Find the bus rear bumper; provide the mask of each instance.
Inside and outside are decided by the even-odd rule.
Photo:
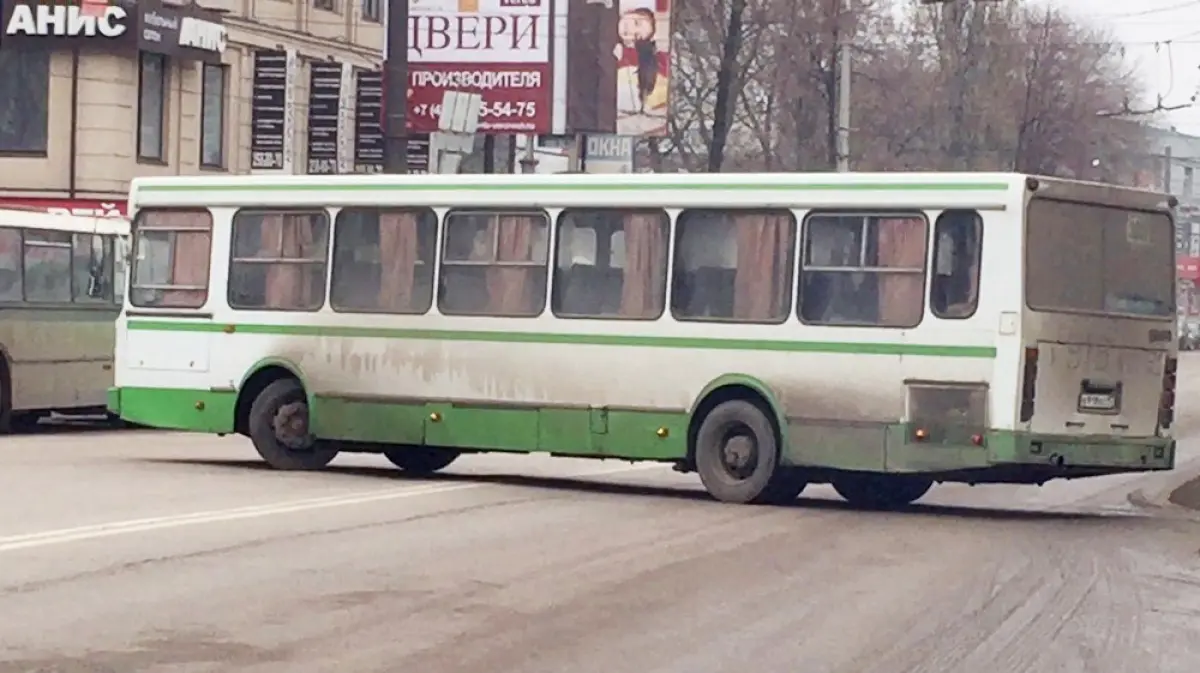
[[[989,462],[995,465],[1026,465],[1068,469],[1073,468],[1098,469],[1112,472],[1166,470],[1174,468],[1176,443],[1174,439],[1154,437],[1124,438],[1048,435],[1019,433],[996,433],[988,438]]]
[[[120,407],[121,389],[117,387],[111,387],[107,389],[107,400],[106,404],[108,412],[119,417],[120,413]]]

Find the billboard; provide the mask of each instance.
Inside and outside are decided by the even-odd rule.
[[[436,132],[443,92],[452,90],[482,94],[479,131],[486,133],[526,133],[549,132],[552,126],[551,0],[410,0],[409,19],[409,78],[407,128],[412,133]]]
[[[481,94],[483,99],[479,132],[501,134],[544,134],[599,133],[633,137],[666,135],[669,102],[671,46],[671,0],[410,0],[408,34],[409,73],[407,127],[410,133],[436,132],[442,97],[447,90]]]
[[[617,18],[617,43],[613,53],[616,60],[616,108],[615,133],[621,136],[662,136],[667,134],[667,118],[670,83],[671,27],[669,0],[619,0],[619,14]]]

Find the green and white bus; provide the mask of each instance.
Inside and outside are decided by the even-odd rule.
[[[146,178],[134,180],[130,198],[136,254],[118,335],[116,384],[108,403],[127,421],[156,427],[248,436],[260,455],[276,469],[318,469],[342,452],[375,452],[417,475],[443,469],[463,453],[490,451],[664,462],[699,475],[708,492],[721,502],[772,503],[794,499],[807,483],[830,483],[850,502],[883,508],[916,501],[936,482],[1020,483],[1172,468],[1176,340],[1172,206],[1165,194],[1015,174],[843,174],[327,176]]]
[[[54,412],[73,414],[105,414],[108,389],[113,385],[114,325],[123,301],[125,250],[129,234],[129,221],[119,218],[97,218],[15,209],[0,209],[0,432],[31,425]]]

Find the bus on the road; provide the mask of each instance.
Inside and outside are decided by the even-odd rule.
[[[114,325],[123,301],[125,254],[129,233],[128,219],[87,217],[8,208],[0,210],[0,432],[28,426],[53,413],[80,414],[105,414],[108,389],[113,385]]]
[[[714,499],[739,503],[777,503],[794,499],[809,483],[830,483],[848,502],[886,508],[916,501],[936,482],[1023,483],[1172,468],[1176,355],[1173,205],[1166,195],[1111,186],[1013,174],[848,174],[295,176],[140,178],[131,189],[135,255],[117,339],[116,380],[109,407],[127,421],[153,427],[245,435],[271,467],[288,470],[324,468],[339,452],[376,452],[415,475],[444,469],[462,454],[488,451],[663,462],[697,474]]]

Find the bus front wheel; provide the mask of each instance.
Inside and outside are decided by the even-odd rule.
[[[774,425],[761,407],[748,400],[736,399],[718,404],[703,418],[695,439],[695,459],[696,469],[706,490],[717,501],[742,504],[778,504],[795,499],[804,487],[804,481],[796,471],[779,465],[779,443]]]
[[[324,468],[339,452],[326,442],[317,439],[310,434],[307,398],[303,386],[296,379],[284,378],[272,382],[261,391],[252,404],[249,416],[249,434],[256,451],[272,468],[283,470],[314,470]]]
[[[417,476],[432,474],[448,466],[458,458],[460,453],[453,450],[427,447],[423,446],[395,446],[384,450],[383,454],[391,463],[405,472]]]
[[[860,473],[843,475],[832,480],[833,489],[844,499],[853,506],[871,509],[891,509],[911,504],[926,494],[934,484],[931,479],[913,475],[891,474]]]

